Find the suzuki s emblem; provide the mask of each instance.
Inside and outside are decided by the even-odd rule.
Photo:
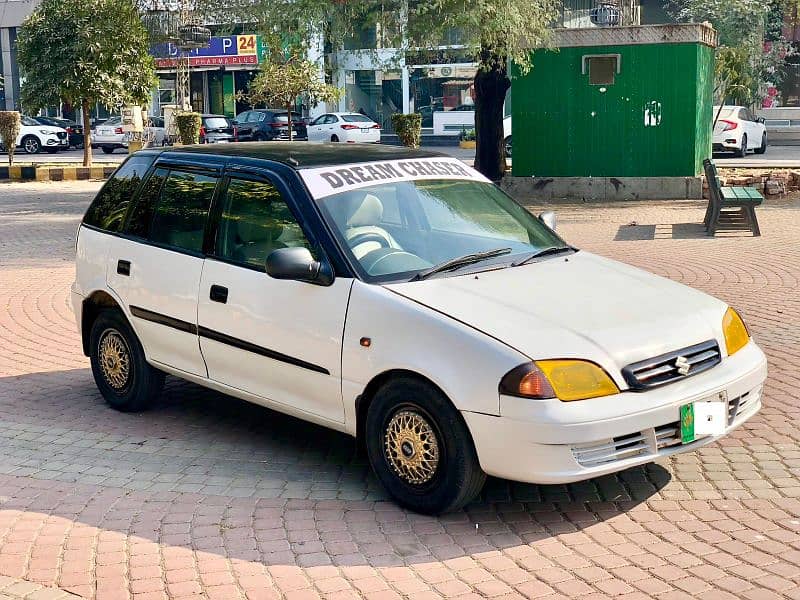
[[[689,363],[688,359],[680,355],[676,360],[675,365],[674,365],[680,375],[684,376],[688,375],[691,368],[691,364]]]

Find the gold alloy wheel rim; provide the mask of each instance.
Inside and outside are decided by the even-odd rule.
[[[418,413],[408,410],[403,410],[395,414],[389,422],[386,428],[384,441],[386,457],[394,472],[404,481],[411,484],[420,485],[429,482],[435,475],[439,460],[439,444],[435,433],[431,425]]]
[[[130,372],[130,356],[126,343],[120,334],[113,330],[108,330],[101,339],[99,347],[99,361],[101,370],[106,381],[114,390],[122,390],[127,384]]]

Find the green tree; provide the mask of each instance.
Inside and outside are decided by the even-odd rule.
[[[318,65],[304,58],[299,48],[291,48],[287,50],[276,50],[272,44],[269,58],[261,64],[258,74],[250,83],[247,92],[243,95],[253,104],[262,104],[286,108],[289,125],[289,140],[293,140],[293,125],[291,116],[297,98],[303,96],[308,106],[312,107],[322,102],[332,102],[338,99],[340,95],[339,89],[324,82],[320,77]]]
[[[146,103],[155,84],[154,59],[150,56],[148,36],[133,0],[44,0],[22,25],[17,42],[19,64],[25,78],[21,90],[21,101],[25,109],[33,112],[65,101],[82,107],[84,131],[84,166],[91,166],[90,110],[97,102],[111,107]]]
[[[763,99],[764,83],[768,81],[778,83],[782,74],[782,67],[790,50],[781,30],[784,14],[797,6],[797,0],[675,0],[669,5],[672,13],[679,21],[710,22],[718,32],[720,43],[716,55],[716,100],[721,104],[728,102],[743,105],[750,105]]]
[[[445,45],[444,40],[457,38],[459,56],[471,58],[478,66],[475,82],[476,128],[477,137],[476,168],[493,180],[499,180],[505,171],[503,135],[503,104],[510,85],[509,65],[512,61],[524,75],[532,66],[532,48],[549,45],[550,30],[560,13],[562,0],[198,0],[208,15],[224,15],[232,21],[255,23],[262,32],[293,31],[299,35],[298,47],[306,48],[313,45],[316,35],[322,34],[334,51],[343,49],[346,40],[362,28],[376,26],[380,48],[401,48],[400,58],[411,49],[437,48]]]

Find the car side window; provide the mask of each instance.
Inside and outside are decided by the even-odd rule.
[[[147,238],[149,235],[155,209],[160,197],[163,184],[168,174],[168,169],[158,168],[154,171],[143,185],[142,190],[128,220],[125,233],[138,237]]]
[[[270,182],[239,179],[231,179],[226,190],[217,236],[216,254],[219,258],[264,271],[266,256],[276,249],[290,247],[312,247],[278,189]]]
[[[172,170],[166,178],[161,189],[160,199],[155,208],[149,236],[151,241],[194,252],[202,252],[206,220],[217,183],[218,177]]]
[[[328,124],[333,124],[338,122],[339,120],[339,118],[335,115],[328,115],[328,118],[326,122]]]
[[[257,122],[261,122],[265,120],[267,115],[265,114],[267,113],[258,112],[254,112],[253,115],[254,115],[252,120],[256,121]]]
[[[327,116],[328,115],[322,115],[310,123],[312,126],[324,124],[326,122]]]
[[[111,232],[119,232],[121,228],[132,197],[139,186],[145,174],[154,160],[154,156],[134,156],[125,161],[103,187],[90,206],[82,223]]]

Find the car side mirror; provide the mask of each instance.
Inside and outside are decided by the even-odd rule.
[[[555,212],[551,211],[547,211],[540,214],[538,218],[542,223],[553,231],[555,231],[557,226],[557,217]]]
[[[756,121],[762,124],[765,124],[766,120],[764,117],[758,117]]]
[[[333,272],[328,262],[315,260],[309,250],[304,247],[291,247],[274,250],[266,257],[266,271],[269,276],[276,279],[300,281],[325,286],[331,285],[334,280]]]

